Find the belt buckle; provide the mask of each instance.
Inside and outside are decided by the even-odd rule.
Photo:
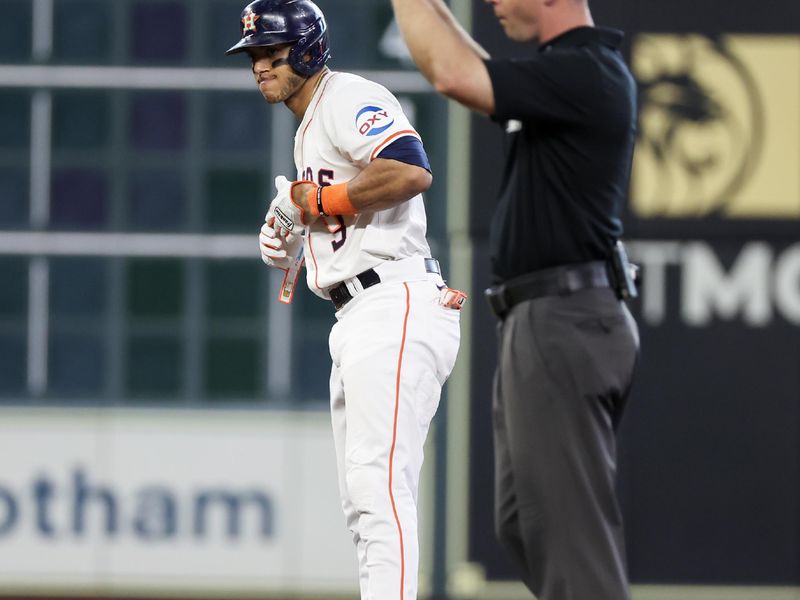
[[[558,279],[559,295],[569,295],[583,288],[580,274],[577,270],[570,267],[565,267],[558,271]]]
[[[484,293],[487,300],[492,310],[498,318],[503,319],[509,311],[509,308],[507,296],[507,290],[505,284],[500,284],[486,289]]]
[[[428,257],[424,259],[424,263],[425,269],[427,273],[432,273],[441,275],[441,270],[439,262],[437,259]]]

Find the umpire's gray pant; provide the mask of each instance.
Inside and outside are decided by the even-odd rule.
[[[549,296],[523,302],[515,306],[499,326],[499,354],[494,389],[493,412],[496,464],[496,528],[498,537],[522,569],[525,584],[541,600],[629,600],[622,521],[615,493],[616,449],[614,431],[624,407],[638,353],[638,329],[629,312],[609,288],[586,289],[567,296]]]

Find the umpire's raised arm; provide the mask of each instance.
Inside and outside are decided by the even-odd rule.
[[[442,0],[391,0],[398,25],[415,63],[424,76],[428,79],[438,92],[459,102],[472,109],[488,115],[494,113],[494,98],[492,86],[484,60],[489,58],[488,54],[460,25]]]

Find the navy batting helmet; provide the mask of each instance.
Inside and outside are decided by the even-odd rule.
[[[288,63],[298,74],[308,77],[319,71],[330,57],[330,53],[326,22],[323,13],[311,0],[257,0],[245,6],[241,18],[241,40],[227,51],[226,55],[243,52],[250,48],[293,43],[288,58]],[[307,55],[310,59],[304,60]]]

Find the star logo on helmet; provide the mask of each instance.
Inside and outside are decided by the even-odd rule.
[[[256,15],[252,10],[248,8],[248,10],[245,14],[242,19],[243,33],[251,31],[256,31],[255,23],[260,17],[260,15]]]

